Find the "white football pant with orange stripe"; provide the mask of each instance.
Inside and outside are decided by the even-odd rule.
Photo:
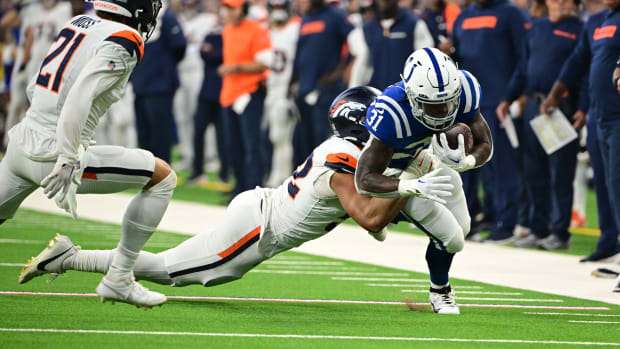
[[[259,251],[259,241],[263,232],[264,220],[262,212],[263,198],[260,188],[240,194],[231,202],[223,219],[215,228],[186,240],[176,247],[157,254],[141,251],[133,270],[136,279],[176,286],[184,286],[194,284],[212,286],[239,279],[252,268],[268,258]],[[63,263],[62,269],[106,273],[110,265],[115,250],[79,250]],[[271,245],[272,239],[266,237],[267,245]]]

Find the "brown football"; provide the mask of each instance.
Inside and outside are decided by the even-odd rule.
[[[456,149],[458,146],[458,135],[463,133],[465,144],[465,153],[470,154],[473,148],[474,143],[473,139],[473,135],[469,126],[463,123],[456,123],[451,126],[442,132],[446,134],[446,138],[451,149]]]

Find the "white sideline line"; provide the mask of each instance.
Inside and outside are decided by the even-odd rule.
[[[351,271],[376,271],[378,268],[368,267],[349,267],[327,266],[306,266],[300,265],[302,266],[288,265],[266,265],[264,267],[270,270],[282,270],[282,268],[287,268],[297,270],[311,270],[342,271],[346,270]],[[261,270],[265,270],[263,267]]]
[[[266,261],[261,264],[267,264],[300,265],[320,265],[341,266],[345,264],[343,262],[339,262],[317,261],[287,261],[269,260],[271,261]]]
[[[311,260],[312,258],[313,257],[303,256],[275,256],[277,257],[273,257],[272,260]]]
[[[561,303],[565,301],[558,299],[538,299],[516,298],[489,298],[467,297],[459,297],[457,294],[455,297],[456,299],[465,300],[472,300],[495,301],[508,301],[531,302],[544,302]]]
[[[582,316],[601,317],[620,317],[620,314],[595,314],[573,313],[567,313],[547,312],[525,312],[522,314],[537,315],[544,315],[565,316]]]
[[[43,245],[47,243],[47,241],[39,240],[28,240],[10,239],[0,239],[0,244],[39,244]]]
[[[461,292],[460,287],[454,287],[455,291],[459,294],[471,294],[492,295],[522,295],[522,293],[516,292],[498,292],[476,291],[462,291]],[[400,290],[404,292],[415,293],[428,293],[428,290]]]
[[[255,298],[233,297],[188,296],[168,296],[169,299],[193,300],[210,300],[247,301],[277,302],[292,303],[324,303],[347,304],[393,305],[418,306],[428,306],[430,303],[397,302],[393,301],[345,300],[321,299],[299,299],[277,298]],[[562,306],[530,305],[496,304],[458,304],[462,307],[495,308],[524,309],[539,309],[562,310],[611,310],[610,308],[602,307],[584,307]],[[82,297],[98,297],[98,295],[93,293],[62,293],[40,292],[16,291],[0,291],[0,295],[14,295],[37,296],[59,296]]]
[[[586,321],[572,320],[567,321],[570,323],[578,323],[595,324],[620,324],[620,321]]]
[[[391,278],[374,278],[352,277],[333,277],[330,279],[334,280],[355,281],[375,281],[396,282],[423,282],[427,283],[430,281],[427,279],[413,279]]]
[[[0,263],[0,267],[24,267],[25,265],[26,264],[20,263]]]
[[[63,329],[5,328],[0,328],[1,332],[40,332],[47,333],[112,334],[135,335],[187,336],[226,337],[280,338],[293,339],[317,339],[340,340],[359,340],[392,341],[429,342],[465,342],[488,343],[508,343],[531,344],[548,344],[571,345],[615,346],[620,346],[620,343],[598,342],[556,341],[525,340],[519,339],[478,339],[456,338],[408,337],[388,337],[354,336],[320,335],[286,334],[226,333],[190,332],[148,331],[128,331],[106,330]]]
[[[317,275],[354,275],[365,276],[363,275],[372,276],[407,276],[407,273],[376,273],[354,272],[338,272],[308,271],[286,270],[268,270],[254,269],[249,272],[263,273],[284,274],[294,274]]]
[[[421,285],[411,284],[384,284],[368,283],[365,285],[372,287],[401,287],[399,288],[406,287],[423,287],[428,288],[430,280],[421,280],[425,283]],[[482,287],[480,286],[454,286],[454,288],[459,289],[482,289]]]

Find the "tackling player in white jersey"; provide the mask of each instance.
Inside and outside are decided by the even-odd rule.
[[[268,0],[268,4],[270,26],[269,31],[274,53],[274,58],[267,81],[267,93],[264,108],[265,117],[269,127],[269,138],[273,146],[272,168],[267,182],[268,186],[277,186],[290,174],[293,154],[292,138],[296,120],[295,116],[298,112],[294,103],[288,95],[288,89],[292,74],[296,48],[300,27],[300,19],[296,17],[290,18],[290,0]]]
[[[76,194],[117,192],[132,188],[143,189],[131,202],[123,218],[121,239],[111,262],[112,266],[96,289],[102,300],[121,301],[147,308],[166,302],[165,295],[150,291],[135,282],[132,272],[138,254],[161,220],[177,182],[175,174],[166,163],[146,151],[112,146],[91,146],[91,142],[100,118],[110,106],[123,96],[129,76],[142,57],[144,44],[141,34],[148,38],[156,23],[156,17],[161,5],[161,0],[100,0],[92,2],[98,17],[82,15],[72,18],[61,30],[28,88],[31,105],[24,120],[10,130],[7,154],[0,164],[0,223],[13,217],[23,200],[41,185],[50,199],[54,198],[58,206],[66,210],[76,217]]]
[[[449,282],[448,273],[455,253],[462,249],[461,245],[446,244],[442,235],[458,236],[459,242],[469,231],[471,222],[459,172],[481,166],[492,157],[492,143],[490,131],[486,122],[480,113],[481,89],[476,79],[467,71],[459,70],[450,58],[436,49],[424,48],[414,51],[408,58],[403,69],[402,80],[388,87],[369,110],[366,125],[371,137],[360,158],[355,184],[359,193],[377,197],[397,197],[413,195],[419,197],[418,206],[406,220],[416,225],[431,238],[426,256],[430,271],[431,283],[430,301],[436,313],[459,314]],[[454,190],[443,198],[437,197],[446,193],[429,191],[425,183],[415,179],[395,178],[384,175],[386,169],[404,170],[429,150],[432,136],[432,152],[440,160],[428,167],[429,171],[439,167],[444,175],[448,175]],[[459,135],[457,149],[450,149],[445,133],[437,134],[453,124],[455,120],[467,124],[473,133],[473,148],[470,154],[465,154],[464,135]]]
[[[382,241],[385,237],[384,227],[393,220],[401,209],[411,216],[416,208],[416,198],[403,198],[385,199],[360,195],[356,192],[353,175],[363,146],[370,136],[363,126],[367,108],[379,93],[376,89],[368,87],[354,87],[343,92],[335,99],[330,112],[330,120],[335,135],[319,145],[282,185],[275,189],[256,188],[238,195],[230,204],[222,221],[215,227],[185,241],[176,247],[157,254],[141,251],[134,270],[136,278],[177,286],[196,284],[211,286],[238,279],[258,264],[277,254],[322,236],[350,217],[367,230],[378,240]],[[68,237],[57,235],[48,246],[36,257],[41,261],[51,261],[45,264],[29,263],[21,272],[19,282],[26,282],[37,276],[49,273],[62,273],[68,270],[75,270],[104,273],[108,270],[113,250],[82,250],[74,245]],[[454,239],[449,237],[442,243],[462,248],[464,241],[462,234]],[[429,189],[444,188],[446,177],[436,183],[428,182]],[[422,180],[437,178],[432,175],[421,176]],[[417,175],[406,171],[410,175]]]

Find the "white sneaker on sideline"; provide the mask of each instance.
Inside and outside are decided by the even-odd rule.
[[[452,290],[450,284],[440,289],[435,289],[431,287],[430,290],[429,297],[430,303],[435,313],[442,314],[460,314],[460,310],[455,301],[455,296]]]
[[[160,293],[151,291],[134,280],[133,273],[128,273],[127,276],[117,280],[113,280],[108,275],[104,276],[102,280],[96,288],[96,292],[100,297],[102,303],[109,302],[113,303],[117,301],[134,305],[139,308],[149,309],[155,306],[159,306],[167,301],[167,297]]]
[[[519,224],[516,224],[513,230],[513,234],[516,238],[515,241],[519,239],[525,238],[531,234],[531,229],[527,227],[526,227]]]
[[[79,246],[75,246],[69,238],[69,237],[57,234],[50,240],[45,248],[35,257],[31,257],[28,261],[26,265],[22,270],[18,278],[18,282],[21,284],[25,283],[38,276],[50,273],[57,275],[66,272],[62,267],[64,261],[69,257],[75,254],[80,248]]]

